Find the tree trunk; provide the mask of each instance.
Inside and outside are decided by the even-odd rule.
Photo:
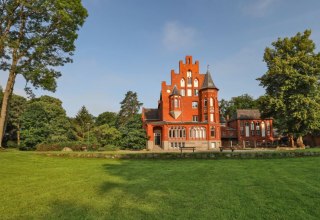
[[[2,148],[2,142],[5,130],[5,124],[7,116],[9,103],[10,98],[13,91],[16,75],[15,73],[16,61],[13,64],[11,69],[10,70],[8,79],[5,91],[3,97],[2,105],[1,109],[0,120],[0,148]]]
[[[20,124],[18,124],[17,129],[17,146],[20,147]]]
[[[293,136],[294,135],[290,134],[288,136],[288,147],[294,147],[294,141]]]
[[[302,148],[306,147],[305,146],[303,142],[303,140],[302,136],[298,136],[297,141],[297,147]]]

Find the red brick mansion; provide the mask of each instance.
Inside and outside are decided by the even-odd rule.
[[[272,119],[261,120],[259,110],[238,110],[236,115],[231,118],[231,120],[225,121],[223,117],[220,117],[218,98],[218,89],[214,83],[208,69],[205,75],[199,72],[199,61],[193,63],[192,56],[186,56],[185,63],[179,61],[179,72],[175,73],[173,69],[171,72],[171,84],[167,85],[166,82],[162,82],[160,98],[158,102],[158,108],[154,109],[143,108],[142,113],[143,124],[149,138],[147,144],[147,148],[151,150],[159,149],[168,150],[174,150],[180,147],[195,147],[199,150],[208,150],[220,147],[222,144],[227,145],[238,144],[248,146],[255,146],[264,145],[273,142]]]

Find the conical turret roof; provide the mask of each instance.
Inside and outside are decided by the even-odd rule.
[[[208,69],[205,75],[204,81],[202,85],[201,89],[215,89],[219,90],[215,85],[213,81],[210,73]]]

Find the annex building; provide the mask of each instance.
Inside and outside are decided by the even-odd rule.
[[[192,56],[186,56],[185,61],[179,61],[179,72],[177,73],[171,69],[171,83],[162,82],[161,87],[160,98],[158,102],[158,107],[153,109],[143,107],[142,114],[143,125],[149,138],[147,142],[147,149],[152,150],[174,150],[180,147],[196,147],[197,150],[208,150],[217,148],[224,144],[228,145],[239,144],[249,146],[256,146],[273,142],[272,119],[261,119],[260,114],[258,110],[238,110],[236,115],[227,121],[220,115],[218,97],[219,90],[215,84],[208,69],[205,74],[199,73],[199,61],[193,62]]]

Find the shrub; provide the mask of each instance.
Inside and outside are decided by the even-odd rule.
[[[9,140],[8,142],[7,140],[6,146],[9,148],[17,148],[18,146],[16,141]]]
[[[108,144],[110,145],[106,145],[103,147],[101,147],[97,150],[100,151],[115,151],[119,149],[120,148],[114,145]]]
[[[88,146],[86,143],[74,141],[69,142],[51,143],[42,143],[37,145],[36,148],[37,151],[60,151],[65,147],[71,148],[74,151],[93,150],[97,150],[98,148],[98,146],[93,144]]]

